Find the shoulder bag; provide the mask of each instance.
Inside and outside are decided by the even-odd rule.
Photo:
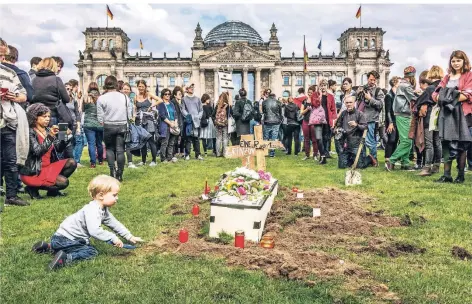
[[[180,135],[181,131],[177,123],[174,127],[171,127],[169,126],[171,134],[176,136]],[[175,123],[175,118],[174,120],[170,120],[170,116],[166,106],[164,102],[164,106],[166,110],[169,121]]]
[[[230,134],[236,132],[236,124],[235,120],[230,113],[230,109],[228,109],[228,134]]]

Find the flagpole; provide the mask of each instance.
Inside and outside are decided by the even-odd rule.
[[[360,21],[360,28],[362,28],[362,5],[360,5],[361,14],[360,15],[360,19],[359,17]]]

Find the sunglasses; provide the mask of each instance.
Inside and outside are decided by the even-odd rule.
[[[164,96],[170,96],[172,94],[168,93],[165,93]]]

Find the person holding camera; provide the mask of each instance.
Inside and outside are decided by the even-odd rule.
[[[47,190],[47,196],[65,196],[59,191],[68,187],[69,183],[68,179],[76,169],[77,165],[73,158],[58,160],[57,154],[65,150],[69,140],[62,140],[58,139],[59,127],[55,125],[48,129],[51,117],[49,108],[40,103],[29,106],[27,113],[28,121],[30,128],[29,132],[30,150],[25,165],[20,170],[22,182],[26,185],[25,190],[32,199],[42,199],[38,190]],[[67,129],[67,135],[71,134],[71,130]]]
[[[358,88],[357,95],[357,108],[359,111],[364,113],[368,128],[368,131],[366,139],[366,146],[369,148],[370,154],[375,159],[374,166],[377,166],[377,149],[376,130],[376,126],[379,121],[379,115],[383,108],[384,104],[385,95],[381,88],[377,87],[377,82],[380,77],[379,73],[374,70],[367,74],[368,84]]]
[[[335,125],[335,142],[338,152],[339,150],[338,161],[338,168],[342,169],[347,168],[352,166],[355,160],[358,148],[362,140],[364,130],[367,130],[367,123],[364,114],[355,108],[355,104],[356,96],[347,96],[344,100],[344,104],[346,109],[342,112]],[[363,169],[374,163],[373,155],[365,156],[365,147],[362,151],[358,161],[357,168]]]

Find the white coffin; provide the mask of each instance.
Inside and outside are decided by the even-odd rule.
[[[250,240],[256,242],[260,241],[267,217],[271,209],[274,199],[278,192],[278,183],[276,180],[272,185],[270,195],[267,196],[258,203],[251,206],[243,204],[227,204],[221,203],[214,199],[211,203],[210,216],[210,225],[209,236],[217,238],[222,231],[234,236],[235,231],[242,230],[245,234],[245,240]]]

